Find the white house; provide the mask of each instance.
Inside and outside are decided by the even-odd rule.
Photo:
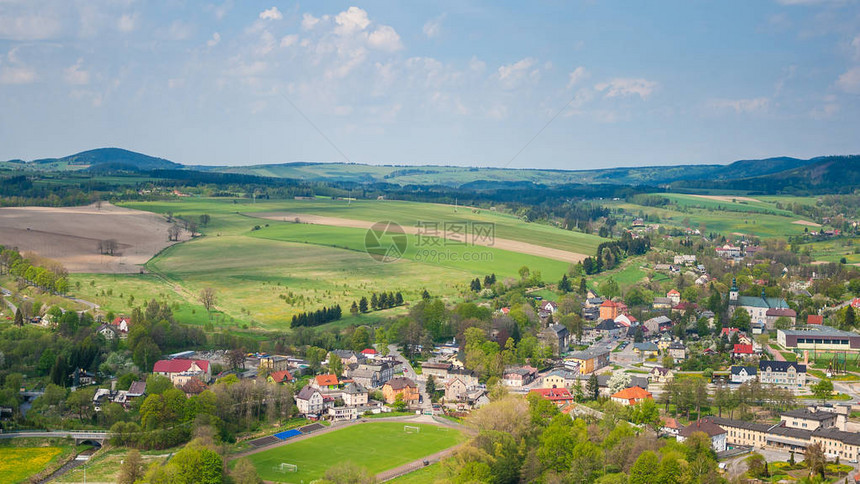
[[[721,427],[708,418],[702,418],[679,431],[677,438],[678,442],[683,442],[695,432],[703,432],[711,438],[712,449],[716,452],[721,452],[726,450],[727,446],[727,432]]]
[[[323,410],[324,406],[322,394],[316,389],[309,386],[305,386],[296,397],[296,404],[300,413],[305,415],[314,414],[320,414]]]
[[[731,383],[740,384],[753,380],[757,379],[757,369],[752,366],[731,366]]]

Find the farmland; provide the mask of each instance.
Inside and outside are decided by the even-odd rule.
[[[323,477],[325,470],[337,463],[348,461],[365,468],[373,474],[405,464],[453,446],[465,440],[461,431],[424,424],[408,424],[420,427],[420,433],[404,433],[404,422],[374,422],[356,425],[254,454],[249,457],[263,479],[282,482],[308,482]],[[281,473],[272,469],[282,463],[295,464],[298,468],[297,472]]]
[[[70,450],[70,448],[52,446],[40,447],[21,447],[0,445],[0,482],[9,483],[14,483],[26,481],[30,477],[42,471]]]

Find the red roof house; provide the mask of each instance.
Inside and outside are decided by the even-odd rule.
[[[171,360],[160,360],[156,362],[153,368],[153,373],[160,374],[169,378],[177,385],[183,384],[190,377],[197,377],[204,381],[211,379],[211,370],[209,361],[203,360],[179,359],[173,359]]]
[[[331,389],[336,389],[339,383],[336,375],[332,374],[325,374],[316,376],[313,382],[313,387],[320,389],[326,388]]]
[[[807,324],[823,325],[823,316],[821,315],[808,315],[807,322]]]
[[[367,356],[376,355],[378,354],[377,350],[376,350],[372,348],[368,348],[363,350],[362,349],[361,353]]]
[[[277,371],[273,372],[269,375],[268,380],[274,383],[286,383],[290,382],[294,379],[291,374],[288,370]]]
[[[732,352],[733,356],[738,357],[746,357],[754,355],[754,350],[752,345],[746,344],[735,344]]]
[[[631,406],[645,399],[653,399],[652,393],[638,386],[634,386],[622,390],[612,395],[611,400],[622,405]]]
[[[552,402],[559,406],[565,405],[574,401],[574,399],[569,390],[565,388],[542,388],[538,389],[532,389],[529,393],[539,394],[543,398]]]

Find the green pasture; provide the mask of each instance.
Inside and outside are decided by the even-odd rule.
[[[680,207],[693,208],[699,208],[707,210],[720,210],[740,212],[761,213],[779,215],[789,217],[795,217],[797,216],[788,210],[776,208],[775,202],[764,201],[756,197],[748,197],[759,201],[744,200],[736,199],[727,201],[710,199],[684,194],[673,194],[666,193],[658,195],[668,199]]]
[[[439,480],[447,478],[445,470],[440,464],[436,463],[419,469],[387,482],[395,484],[431,484]]]
[[[808,248],[814,260],[838,263],[844,257],[848,264],[855,264],[860,263],[860,239],[840,238],[818,242],[813,242],[803,245],[801,250],[804,251]]]
[[[261,477],[266,481],[300,483],[322,478],[327,469],[339,463],[350,461],[374,474],[417,460],[463,442],[465,438],[460,431],[426,424],[407,424],[421,428],[419,433],[405,433],[403,422],[373,422],[355,425],[278,447],[249,456]],[[282,463],[295,464],[298,468],[297,472],[282,473],[273,469]]]

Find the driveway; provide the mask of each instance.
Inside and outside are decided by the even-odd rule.
[[[418,375],[415,371],[408,359],[401,355],[397,346],[392,344],[388,346],[390,356],[391,355],[403,362],[403,372],[404,376],[411,379],[416,382],[421,396],[421,404],[418,406],[423,410],[432,410],[432,404],[429,395],[426,391],[426,381],[423,377]]]

